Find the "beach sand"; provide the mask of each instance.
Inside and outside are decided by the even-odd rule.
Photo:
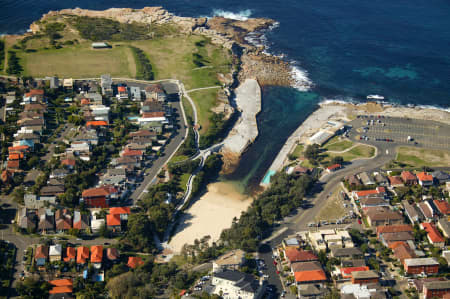
[[[240,193],[232,183],[219,182],[208,185],[208,191],[188,209],[180,219],[176,232],[169,243],[170,248],[176,252],[179,252],[184,244],[193,244],[195,239],[199,239],[207,235],[211,236],[211,242],[218,240],[223,229],[230,227],[234,217],[240,217],[242,211],[245,211],[251,203],[253,199]]]

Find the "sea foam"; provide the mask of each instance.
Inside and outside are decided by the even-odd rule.
[[[242,21],[246,21],[251,16],[252,12],[252,10],[248,9],[240,11],[236,13],[235,12],[227,11],[220,9],[214,9],[213,12],[213,16],[216,17],[223,17],[229,19],[237,20]]]
[[[304,70],[297,66],[295,61],[294,61],[290,63],[292,64],[290,73],[294,81],[293,87],[300,91],[307,91],[311,89],[313,85],[313,83],[308,77],[308,73]]]

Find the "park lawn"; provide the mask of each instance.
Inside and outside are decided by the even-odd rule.
[[[186,117],[187,120],[189,125],[191,124],[189,121],[189,119],[191,119],[193,123],[194,119],[194,114],[192,106],[189,101],[184,97],[182,97],[182,103],[183,107]]]
[[[328,141],[325,145],[324,148],[330,151],[343,151],[349,148],[355,144],[351,141],[347,140],[336,140],[336,141],[329,143]]]
[[[135,62],[131,50],[127,47],[114,47],[110,49],[92,50],[89,43],[85,43],[80,45],[57,49],[42,50],[28,53],[18,52],[18,56],[24,69],[24,75],[29,75],[35,77],[43,77],[51,75],[56,75],[62,77],[85,78],[94,77],[98,77],[102,74],[108,73],[116,77],[129,77],[131,78],[135,76]]]
[[[160,38],[152,40],[138,41],[131,42],[131,44],[143,50],[148,56],[152,65],[155,76],[155,79],[166,79],[171,78],[178,79],[184,83],[187,90],[197,88],[220,85],[217,75],[220,73],[229,73],[231,69],[231,56],[228,50],[224,48],[210,43],[205,37],[194,35],[188,36],[180,36]],[[193,63],[193,53],[201,54],[205,67],[199,68]],[[199,46],[199,42],[204,42],[204,46]]]
[[[332,158],[336,156],[340,156],[343,157],[344,161],[347,162],[360,158],[369,158],[373,157],[375,153],[375,149],[371,146],[361,144],[356,146],[350,150],[343,153],[332,153],[328,152],[326,153],[327,157],[322,161],[324,163],[329,162]]]
[[[302,157],[303,156],[304,146],[303,144],[297,144],[293,152],[292,151],[292,155],[296,158]]]
[[[196,106],[198,115],[198,121],[201,126],[200,134],[208,131],[209,125],[209,120],[210,116],[214,113],[211,109],[217,105],[217,97],[218,89],[208,89],[204,90],[200,90],[191,92],[189,94]]]
[[[176,163],[184,161],[188,159],[189,157],[185,155],[180,154],[176,154],[170,159],[169,164],[172,163]]]
[[[421,167],[426,166],[431,167],[444,166],[450,166],[450,151],[446,150],[441,150],[429,149],[410,147],[397,147],[397,153],[396,162],[404,163],[411,167]]]
[[[187,188],[187,183],[189,179],[189,177],[192,175],[189,173],[185,173],[181,175],[179,184],[180,188],[182,188],[185,193]]]

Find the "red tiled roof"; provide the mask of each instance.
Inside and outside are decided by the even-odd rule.
[[[8,160],[7,164],[7,168],[9,168],[18,169],[20,166],[19,160]]]
[[[143,118],[162,117],[166,116],[165,115],[165,112],[161,111],[156,111],[154,112],[143,112],[142,115]]]
[[[75,166],[76,164],[76,160],[72,159],[65,159],[61,161],[62,165],[64,165]]]
[[[300,282],[319,281],[326,281],[326,276],[324,271],[322,270],[310,270],[312,271],[295,272],[294,274],[296,282]]]
[[[99,187],[87,189],[82,192],[82,197],[94,197],[107,196],[114,193],[117,193],[118,191],[117,189],[111,186],[101,186],[103,187]]]
[[[378,190],[374,189],[372,190],[368,190],[360,191],[356,192],[356,195],[359,197],[363,197],[373,194],[379,194]]]
[[[404,259],[414,258],[416,257],[415,253],[411,250],[409,246],[405,244],[403,244],[393,249],[394,255],[395,257],[403,262]]]
[[[11,152],[17,152],[15,151],[20,152],[27,151],[29,150],[29,146],[25,145],[21,145],[23,146],[18,146],[8,147],[8,151]]]
[[[130,213],[130,208],[128,207],[113,207],[109,209],[109,213],[112,214],[130,214],[131,212]]]
[[[417,174],[417,178],[421,181],[423,182],[424,181],[433,181],[433,177],[430,175],[424,172],[421,172]]]
[[[100,263],[102,262],[103,254],[103,247],[99,245],[97,245],[91,247],[91,262],[94,263]]]
[[[106,218],[107,226],[117,226],[121,225],[120,214],[109,214],[105,216],[107,217]]]
[[[26,93],[25,96],[27,97],[39,95],[44,95],[44,90],[40,89],[31,89],[30,92]]]
[[[80,264],[84,264],[89,257],[89,248],[87,247],[82,246],[77,248],[77,263]]]
[[[115,248],[107,248],[107,258],[110,260],[115,260],[119,258],[120,256],[119,251]]]
[[[326,168],[329,170],[334,170],[342,167],[341,164],[336,164],[332,165]]]
[[[35,259],[42,258],[47,258],[48,256],[48,247],[44,245],[43,245],[36,247],[35,258]]]
[[[144,264],[141,257],[129,257],[128,260],[127,266],[133,269],[137,268],[136,267]]]
[[[105,121],[88,121],[86,124],[87,127],[92,126],[106,126],[109,124]]]
[[[69,261],[76,258],[76,249],[73,247],[67,247],[66,250],[66,258],[65,256],[64,261],[68,262]]]
[[[285,250],[285,255],[288,260],[292,263],[294,262],[311,261],[318,260],[317,256],[313,254],[313,253],[309,251],[301,250],[301,251],[295,248],[288,248],[286,249]]]
[[[90,100],[88,99],[81,99],[81,105],[89,105],[90,104]]]
[[[23,159],[24,156],[23,153],[19,152],[21,153],[10,153],[8,159],[11,160],[18,160]]]
[[[408,246],[406,242],[402,241],[397,241],[389,243],[389,246],[388,247],[393,250],[395,250],[397,247],[402,246]]]
[[[430,239],[432,243],[440,243],[445,241],[444,239],[433,223],[421,223],[421,225],[426,232],[428,233],[429,239]]]
[[[450,205],[447,201],[443,200],[443,201],[438,200],[434,200],[433,202],[434,204],[440,212],[441,214],[445,215],[449,215],[450,213]]]
[[[403,171],[401,174],[402,179],[406,182],[407,181],[415,181],[417,179],[415,175],[412,172],[408,171]]]
[[[71,279],[59,279],[55,280],[49,281],[50,284],[57,287],[68,286],[73,286],[73,280]]]
[[[349,277],[351,277],[351,273],[355,271],[365,271],[369,270],[369,267],[365,266],[360,266],[362,267],[353,267],[341,268],[341,274],[344,278]]]
[[[125,148],[125,149],[122,154],[122,156],[141,156],[143,155],[143,151],[139,150],[130,150],[129,148]]]
[[[407,232],[411,232],[413,231],[413,227],[412,226],[408,224],[403,224],[405,225],[396,225],[378,226],[376,229],[377,235],[379,236],[380,234],[387,233]]]
[[[118,88],[118,92],[126,92],[126,87],[122,86],[119,86]]]
[[[389,176],[388,179],[391,185],[403,185],[403,182],[399,176]]]
[[[55,294],[68,293],[72,293],[73,291],[73,287],[71,286],[64,286],[60,287],[55,287],[49,291],[49,294]]]

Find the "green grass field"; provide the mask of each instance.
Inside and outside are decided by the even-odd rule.
[[[330,143],[326,142],[328,143],[324,145],[324,148],[330,151],[343,151],[349,148],[355,144],[351,141],[347,140],[340,140],[342,141],[337,140],[337,141]]]
[[[301,157],[303,156],[304,146],[303,144],[297,144],[293,152],[292,151],[292,155],[296,157],[297,158]]]
[[[24,53],[26,52],[18,52],[18,56],[21,60],[20,62],[24,69],[24,75],[30,75],[36,77],[42,77],[54,75],[61,77],[85,78],[92,77],[97,77],[102,74],[107,73],[117,77],[120,76],[134,78],[136,70],[134,59],[130,49],[127,47],[114,47],[110,49],[92,50],[89,43],[79,45],[60,49],[40,50],[36,52]]]
[[[342,153],[332,153],[328,152],[326,153],[327,157],[325,158],[323,162],[327,162],[327,161],[331,160],[332,157],[339,156],[343,157],[344,161],[349,162],[356,159],[361,158],[368,158],[373,157],[375,153],[375,149],[373,147],[365,145],[359,145],[346,152]]]
[[[189,173],[183,173],[185,174],[181,175],[179,184],[180,188],[182,188],[186,193],[187,185],[186,187],[189,178],[191,174]]]
[[[206,90],[202,90],[196,91],[189,93],[190,96],[194,102],[196,106],[198,115],[198,122],[200,123],[201,127],[200,133],[203,133],[207,131],[209,126],[209,117],[214,113],[210,110],[217,105],[217,95],[218,89],[208,89]]]
[[[410,147],[398,147],[397,150],[397,156],[396,161],[405,164],[410,167],[421,167],[426,166],[430,167],[443,166],[450,166],[450,151],[442,150],[437,150],[420,148]]]

